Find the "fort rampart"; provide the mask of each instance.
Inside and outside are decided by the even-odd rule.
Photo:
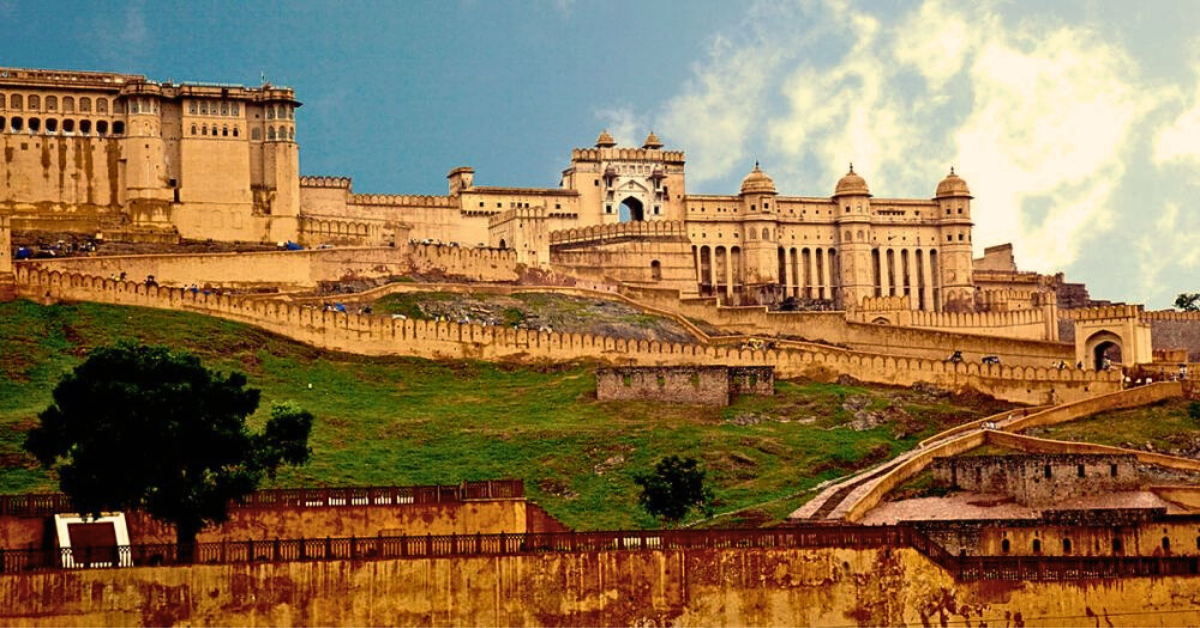
[[[29,298],[79,300],[197,312],[249,324],[317,347],[366,355],[405,355],[436,359],[468,359],[524,361],[594,359],[606,362],[651,366],[703,364],[774,365],[777,377],[835,377],[844,374],[869,382],[903,386],[924,382],[954,390],[972,388],[1000,398],[1023,403],[1045,403],[1050,395],[1059,400],[1074,400],[1120,388],[1120,373],[969,363],[880,355],[833,348],[787,349],[755,349],[631,340],[591,335],[515,330],[491,326],[406,320],[341,313],[271,301],[202,293],[75,274],[33,269],[23,263],[17,270],[18,291]]]
[[[277,286],[311,288],[324,281],[337,281],[349,278],[374,278],[428,272],[480,281],[514,281],[518,276],[515,252],[501,250],[406,243],[393,247],[335,248],[318,250],[177,255],[172,254],[41,259],[19,264],[23,268],[106,277],[125,273],[128,280],[141,281],[152,274],[159,284],[189,285],[193,284],[232,287]]]
[[[955,351],[961,351],[967,361],[980,361],[984,356],[997,355],[1006,366],[1048,367],[1059,362],[1075,363],[1074,347],[1067,344],[984,335],[983,328],[962,327],[965,329],[980,329],[979,333],[960,333],[914,327],[847,322],[845,312],[773,312],[762,306],[722,307],[715,298],[680,298],[676,291],[625,286],[621,291],[635,300],[729,329],[752,335],[788,336],[827,343],[865,352],[942,360]],[[1003,320],[1022,321],[1025,313],[995,314]],[[964,315],[963,322],[973,322],[969,317],[982,315]]]

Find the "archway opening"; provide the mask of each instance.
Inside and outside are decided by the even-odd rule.
[[[645,221],[643,202],[633,197],[628,197],[623,200],[619,209],[619,222]]]
[[[1093,367],[1097,370],[1102,370],[1113,365],[1120,364],[1122,360],[1122,353],[1120,344],[1113,340],[1104,340],[1096,345],[1093,351]]]
[[[507,249],[507,247],[506,240],[502,238],[499,242],[499,249]]]

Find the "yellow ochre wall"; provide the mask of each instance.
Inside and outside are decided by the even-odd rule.
[[[1124,625],[1129,626],[1194,625],[1200,622],[1200,609],[1192,601],[1198,577],[1151,577],[1044,582],[999,581],[957,582],[916,550],[902,549],[709,549],[591,552],[369,561],[299,562],[85,570],[0,576],[0,621],[11,626],[91,625],[120,626],[169,625],[426,626],[430,625],[799,626],[868,626],[971,625],[1016,626]]]

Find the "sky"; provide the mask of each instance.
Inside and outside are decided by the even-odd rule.
[[[446,194],[446,175],[454,166],[474,166],[477,185],[556,187],[573,147],[591,146],[606,127],[622,145],[639,145],[650,130],[687,156],[687,191],[734,195],[742,178],[758,160],[783,195],[828,196],[851,161],[877,197],[928,198],[951,165],[972,187],[976,255],[986,246],[1012,242],[1021,269],[1066,273],[1069,280],[1087,282],[1093,297],[1169,307],[1179,292],[1200,292],[1200,209],[1187,204],[1200,188],[1200,13],[1194,1],[892,1],[804,0],[765,2],[574,0],[485,1],[104,3],[0,0],[0,66],[129,72],[160,80],[289,85],[304,104],[296,116],[303,174],[351,176],[357,193]]]

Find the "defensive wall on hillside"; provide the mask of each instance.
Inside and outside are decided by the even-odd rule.
[[[71,273],[48,272],[20,265],[17,270],[18,289],[24,297],[42,300],[79,300],[197,312],[249,324],[321,348],[367,355],[404,355],[436,359],[474,359],[528,362],[591,359],[620,364],[652,366],[714,364],[737,366],[773,365],[779,378],[808,376],[827,380],[844,374],[868,382],[905,386],[923,382],[953,390],[972,388],[1004,400],[1034,404],[1072,400],[1120,389],[1120,373],[968,363],[950,363],[940,360],[899,357],[828,348],[754,350],[731,347],[637,341],[591,335],[525,331],[488,326],[406,320],[334,312],[280,302],[192,292],[181,289],[145,285]]]
[[[0,620],[11,626],[74,625],[227,625],[366,626],[491,625],[522,626],[610,625],[617,626],[839,626],[990,625],[994,626],[1115,624],[1137,626],[1200,624],[1200,611],[1193,602],[1199,564],[1197,558],[951,558],[924,539],[925,552],[910,548],[916,533],[902,527],[837,530],[636,532],[530,538],[521,535],[455,538],[435,539],[446,555],[428,555],[423,537],[389,550],[410,550],[409,558],[370,558],[374,539],[307,546],[318,556],[328,548],[339,558],[278,560],[269,552],[253,560],[178,567],[163,566],[0,574]],[[538,550],[542,538],[556,547]],[[295,556],[296,543],[287,544],[287,554]]]
[[[209,284],[225,287],[274,286],[312,288],[324,281],[337,281],[349,278],[375,278],[417,273],[433,273],[476,281],[515,281],[519,275],[515,255],[512,251],[407,243],[391,247],[335,248],[318,250],[177,255],[171,254],[58,258],[23,262],[18,265],[52,271],[107,277],[125,272],[128,280],[141,281],[152,274],[160,284]]]
[[[867,297],[860,307],[847,312],[847,320],[859,323],[868,323],[927,328],[958,333],[968,333],[1027,340],[1058,340],[1057,318],[1048,317],[1043,309],[1023,309],[1010,311],[960,312],[934,312],[913,310],[909,306],[909,298],[903,296]]]
[[[638,301],[745,334],[772,336],[794,336],[866,352],[941,360],[957,350],[969,361],[980,361],[984,356],[997,355],[1005,365],[1047,367],[1060,361],[1074,364],[1074,346],[1066,344],[983,335],[985,327],[970,327],[969,323],[1008,320],[1025,325],[1027,314],[1020,312],[961,315],[962,331],[956,333],[915,327],[847,322],[845,312],[773,312],[762,306],[722,307],[715,298],[680,298],[676,291],[622,286],[622,293]],[[979,329],[979,334],[965,332]]]

